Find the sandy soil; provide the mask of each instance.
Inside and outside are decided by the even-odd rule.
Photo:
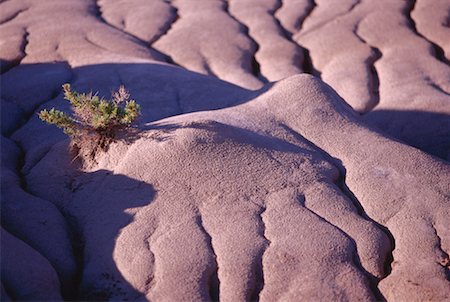
[[[448,0],[417,1],[369,0],[172,0],[5,0],[0,2],[1,120],[1,301],[113,300],[174,301],[450,301],[450,29]],[[99,152],[94,160],[82,163],[69,152],[69,139],[58,128],[44,124],[35,113],[47,108],[70,110],[60,87],[69,82],[77,92],[97,91],[104,97],[123,84],[142,107],[137,136],[114,142],[106,152]]]

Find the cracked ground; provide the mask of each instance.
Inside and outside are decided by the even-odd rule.
[[[38,0],[4,0],[0,2],[1,130],[1,301],[83,301],[87,300],[192,301],[450,301],[450,1],[358,0]],[[93,92],[106,97],[123,84],[143,108],[137,126],[140,134],[127,141],[118,140],[88,164],[79,162],[69,150],[69,139],[60,130],[39,120],[37,112],[54,107],[69,111],[60,86],[69,82],[76,91]]]

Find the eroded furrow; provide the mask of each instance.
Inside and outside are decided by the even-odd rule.
[[[14,155],[7,154],[11,147],[2,147],[2,218],[2,226],[12,234],[25,242],[38,253],[48,260],[58,275],[59,283],[51,285],[56,287],[57,292],[62,294],[65,299],[76,299],[77,277],[81,269],[74,250],[73,231],[68,223],[65,213],[55,206],[49,201],[29,191],[26,177],[23,172],[26,161],[26,151],[19,142],[11,140],[18,149]],[[16,295],[22,292],[22,288],[14,288],[13,291]],[[2,145],[9,143],[2,136]],[[17,166],[9,168],[15,161]],[[4,162],[5,158],[9,158],[10,162]],[[28,259],[22,259],[25,263]],[[16,159],[11,159],[15,155]]]
[[[375,48],[370,46],[355,33],[359,22],[372,10],[371,3],[358,1],[346,1],[344,5],[334,3],[329,5],[319,4],[310,18],[305,20],[302,30],[296,33],[292,39],[308,50],[309,57],[307,61],[313,74],[318,75],[338,92],[341,97],[358,112],[365,113],[373,109],[377,104],[379,99],[378,92],[378,74],[373,64],[379,58],[380,54]]]
[[[166,2],[168,4],[173,14],[173,17],[170,23],[166,26],[164,28],[161,32],[161,33],[155,36],[155,38],[149,41],[151,45],[152,44],[154,43],[162,37],[168,34],[172,29],[180,18],[177,7],[173,5],[173,2],[169,1]]]
[[[448,173],[448,166],[419,151],[392,140],[363,128],[358,128],[351,122],[360,120],[350,110],[341,123],[342,128],[337,128],[330,122],[330,118],[315,108],[316,104],[308,109],[304,107],[302,112],[288,117],[295,131],[299,131],[308,139],[335,158],[339,158],[347,169],[346,182],[360,202],[369,216],[379,223],[387,226],[395,239],[395,249],[393,253],[392,272],[381,280],[378,286],[383,296],[388,300],[413,299],[430,299],[430,292],[437,301],[448,296],[448,281],[441,266],[436,263],[437,239],[429,225],[429,221],[435,221],[437,216],[448,213],[448,195],[442,193],[448,191],[448,179],[443,179],[441,173]],[[344,106],[338,102],[328,102],[325,97],[334,93],[326,88],[321,109],[332,108],[343,111]],[[360,140],[369,136],[372,141],[371,144],[349,147],[355,139]],[[387,159],[394,150],[402,155],[401,160],[385,162],[378,159],[382,158]],[[304,111],[313,113],[314,121],[309,118],[306,123],[296,121],[306,120],[308,114]],[[278,102],[270,105],[272,110],[277,110]],[[436,167],[440,172],[431,172],[430,165]],[[425,176],[429,184],[427,187],[422,186]],[[345,135],[349,131],[355,131],[351,137]],[[386,145],[380,148],[373,147],[382,143]],[[376,16],[385,19],[384,13]],[[402,156],[410,151],[409,157]],[[325,138],[322,133],[329,133]],[[421,259],[420,264],[416,259]],[[305,100],[309,99],[307,94]]]
[[[217,267],[209,236],[199,222],[198,215],[189,217],[180,217],[183,221],[179,223],[172,221],[173,217],[168,216],[160,220],[159,228],[155,232],[153,236],[154,239],[150,242],[154,256],[154,266],[158,269],[154,271],[154,283],[147,295],[147,299],[154,300],[164,299],[177,300],[182,297],[192,300],[209,300],[211,291],[212,283]],[[181,207],[177,210],[182,212]],[[141,272],[144,276],[146,272]]]
[[[305,14],[305,15],[299,27],[297,32],[301,31],[303,29],[304,21],[312,17],[313,15],[314,10],[317,9],[318,6],[316,0],[307,0],[311,3],[310,4],[309,8]]]
[[[450,70],[449,66],[435,58],[431,45],[415,33],[411,27],[411,22],[404,13],[412,8],[405,2],[389,2],[389,7],[377,10],[366,16],[360,23],[357,32],[363,39],[373,47],[378,48],[383,55],[377,62],[376,67],[380,84],[380,100],[375,110],[365,115],[364,119],[371,124],[417,148],[445,159],[448,155],[448,140],[442,138],[449,136],[448,116],[450,112],[448,92],[450,92],[450,86],[447,80],[450,76]]]
[[[309,208],[309,202],[302,194],[299,198],[299,202],[308,210],[321,221],[331,226],[332,227],[349,241],[353,245],[354,249],[351,264],[357,269],[367,278],[368,288],[376,299],[382,300],[382,295],[379,291],[377,287],[381,276],[374,276],[372,272],[367,271],[364,261],[365,259],[361,259],[360,252],[364,258],[364,252],[366,251],[361,251],[361,236],[354,237],[354,232],[352,231],[348,232],[348,226],[343,226],[344,229],[341,228],[342,224],[338,222],[337,225],[335,224],[336,220],[332,221],[328,220],[327,217],[322,216],[323,213],[316,212],[315,207]],[[377,253],[384,253],[378,250]]]
[[[339,2],[333,3],[331,5],[327,5],[327,1],[319,0],[313,0],[314,6],[310,12],[310,13],[304,20],[301,30],[302,34],[307,34],[314,31],[317,31],[331,23],[337,22],[335,21],[345,16],[351,14],[356,7],[361,4],[361,0],[347,0]]]
[[[309,17],[316,6],[314,0],[279,0],[278,8],[274,13],[274,17],[278,19],[281,27],[292,37],[292,35],[298,32],[302,27],[303,22]]]
[[[43,147],[33,146],[39,151],[30,157],[30,146],[23,141],[19,132],[28,124],[31,119],[36,119],[36,113],[43,104],[54,101],[60,93],[60,86],[48,86],[47,90],[40,86],[36,87],[41,91],[35,101],[22,108],[23,112],[22,123],[16,123],[10,138],[21,151],[14,171],[19,179],[19,188],[10,185],[7,192],[2,192],[3,206],[2,219],[6,227],[14,234],[20,238],[48,259],[55,269],[61,282],[61,291],[64,298],[69,300],[78,299],[78,289],[80,282],[83,262],[82,241],[79,235],[79,230],[74,224],[69,214],[65,210],[39,194],[35,194],[28,186],[27,175],[51,150],[52,144]],[[17,73],[23,72],[28,75],[28,80],[33,84],[33,74],[37,71],[39,76],[45,75],[45,72],[39,72],[39,69],[27,71],[25,67],[24,70],[13,70]],[[53,239],[60,241],[51,243],[35,233],[39,231]],[[12,194],[21,201],[13,207],[9,204]],[[20,99],[16,100],[8,88],[6,94],[20,105]],[[11,84],[9,76],[12,74],[7,74],[6,83]],[[14,212],[19,210],[25,213],[15,213],[14,218],[10,217]],[[33,212],[33,217],[27,217],[26,212]],[[46,78],[51,84],[52,78]],[[30,85],[25,81],[24,86]],[[9,178],[5,176],[2,181]],[[48,228],[54,228],[50,232]],[[44,98],[43,102],[39,97]],[[2,161],[2,170],[4,164]]]
[[[448,60],[440,58],[447,46],[422,31],[415,16],[421,2],[382,2],[345,0],[334,2],[313,0],[205,1],[199,6],[198,0],[168,1],[97,1],[95,8],[92,1],[58,3],[39,1],[1,26],[14,28],[4,36],[18,36],[23,57],[16,61],[17,66],[2,75],[2,109],[12,116],[2,138],[2,223],[7,230],[47,258],[56,271],[66,300],[139,300],[169,300],[212,301],[381,300],[445,300],[448,296],[450,236],[448,225],[448,168],[443,162],[369,129],[361,117],[402,140],[443,157],[448,153],[448,102],[450,94]],[[66,137],[55,128],[43,124],[35,115],[43,106],[70,110],[59,90],[64,82],[71,82],[77,91],[98,90],[101,96],[123,83],[142,105],[139,140],[114,143],[80,174],[71,169]],[[220,78],[253,90],[261,87],[262,83],[289,75],[289,66],[321,76],[348,102],[365,116],[356,115],[336,93],[321,81],[307,75],[292,76],[253,93],[213,78]],[[208,77],[164,64],[155,64],[150,43],[168,55],[163,60],[177,62]],[[271,45],[284,45],[290,51],[264,57]],[[164,12],[156,22],[151,17],[154,3],[163,3]],[[287,56],[291,60],[277,70],[269,70]],[[146,29],[147,24],[161,24],[156,31]]]
[[[27,14],[29,7],[26,3],[14,3],[2,3],[0,9],[2,12],[0,15],[0,41],[2,42],[0,46],[0,73],[2,74],[20,64],[27,54],[26,55],[26,50],[29,40],[29,35],[30,33],[27,25],[23,24],[25,19],[19,17]]]
[[[412,31],[418,36],[423,39],[432,46],[433,50],[433,54],[436,58],[438,60],[450,66],[450,58],[446,57],[444,49],[438,44],[433,41],[428,37],[417,29],[417,25],[415,19],[413,16],[415,13],[416,7],[419,1],[417,0],[411,0],[408,5],[405,9],[404,13],[407,19],[408,19],[409,25]],[[446,36],[444,33],[444,37],[450,38],[450,30],[449,28]],[[447,8],[447,14],[450,14],[450,4]],[[450,50],[450,42],[447,42],[448,45],[444,45]],[[438,39],[441,40],[442,38],[438,36]],[[444,27],[444,24],[439,24],[443,27]],[[432,22],[432,20],[429,21]]]
[[[2,289],[1,287],[2,300],[6,300],[9,295],[19,301],[30,299],[30,295],[33,300],[46,301],[61,301],[63,299],[59,290],[59,282],[58,277],[54,269],[47,259],[27,244],[1,227],[0,232],[2,240],[0,241],[2,253]],[[28,272],[39,271],[39,278]],[[22,275],[18,271],[24,272]]]
[[[264,214],[267,208],[262,208],[259,214],[260,227],[259,234],[262,238],[264,243],[257,256],[256,255],[255,266],[254,287],[251,293],[250,298],[251,301],[261,301],[261,293],[265,285],[265,275],[264,264],[263,259],[266,252],[270,247],[271,242],[267,236],[266,229],[266,224],[264,220]]]
[[[27,48],[29,44],[30,40],[30,33],[28,29],[26,28],[25,27],[23,37],[23,41],[20,47],[21,51],[23,54],[20,59],[17,60],[16,67],[18,64],[19,66],[23,59],[24,60],[27,55]]]
[[[251,70],[253,75],[257,78],[263,82],[267,82],[267,80],[261,73],[261,65],[258,61],[256,57],[256,53],[260,50],[260,46],[250,34],[250,30],[249,30],[248,26],[243,23],[230,12],[230,0],[220,0],[223,1],[223,8],[226,13],[238,24],[241,30],[251,42],[253,45],[254,50],[253,48],[251,55],[252,56],[251,61]]]
[[[24,154],[24,161],[20,171],[25,177],[46,155],[54,145],[64,139],[64,135],[58,134],[58,129],[52,129],[55,134],[52,139],[46,142],[41,140],[37,140],[30,144],[27,134],[30,128],[37,132],[40,127],[45,127],[38,118],[37,115],[45,104],[57,104],[56,107],[61,108],[58,101],[62,99],[61,92],[61,85],[64,83],[70,83],[73,79],[73,73],[69,65],[66,62],[57,64],[55,68],[49,68],[44,73],[39,66],[33,67],[20,67],[10,72],[16,72],[17,76],[10,73],[6,74],[4,79],[5,84],[12,85],[4,90],[8,101],[10,99],[21,108],[23,114],[11,132],[11,138],[26,151]],[[13,94],[11,88],[14,88],[13,80],[22,74],[28,74],[28,79],[18,85],[28,89],[27,93],[19,96]],[[41,84],[46,86],[40,86],[34,87],[33,84]],[[42,78],[48,71],[49,77]],[[63,104],[63,107],[69,109],[69,105]],[[37,123],[39,127],[35,127]]]
[[[356,250],[352,239],[319,215],[309,209],[314,200],[310,201],[294,188],[287,188],[278,192],[271,194],[267,202],[267,209],[263,216],[266,227],[266,236],[271,243],[263,257],[265,285],[261,293],[261,301],[288,300],[301,298],[306,299],[322,299],[337,291],[346,299],[373,299],[374,295],[370,288],[367,277],[354,261]],[[353,284],[355,290],[351,291],[345,288],[341,282],[337,281],[342,278]],[[307,280],[315,279],[322,280],[320,293],[314,289],[318,287]],[[313,238],[323,238],[319,242]],[[279,221],[282,217],[287,223]],[[332,206],[332,202],[326,206]],[[284,278],[290,275],[289,279]],[[340,250],[336,253],[332,251]]]
[[[362,270],[368,277],[375,295],[379,295],[378,290],[376,288],[379,281],[387,276],[390,272],[390,265],[392,261],[392,252],[395,246],[395,242],[393,237],[389,230],[385,226],[378,223],[367,214],[363,206],[347,185],[346,180],[347,171],[341,162],[319,147],[295,131],[287,125],[281,124],[280,126],[296,139],[304,141],[312,148],[321,154],[321,157],[331,165],[326,178],[319,186],[316,184],[303,188],[303,193],[298,195],[297,200],[300,204],[325,221],[338,229],[344,234],[353,240],[357,251],[358,262]],[[366,235],[371,233],[371,237]]]
[[[140,0],[135,0],[131,3],[124,1],[118,1],[114,2],[101,0],[98,2],[101,7],[102,13],[102,17],[109,23],[115,27],[132,35],[150,45],[168,32],[173,24],[177,21],[178,17],[177,11],[170,1],[156,0],[152,1]]]
[[[170,18],[170,23],[164,24],[166,25],[162,28],[160,33],[156,35],[151,39],[149,39],[149,45],[151,46],[164,36],[168,35],[177,22],[180,18],[180,17],[178,13],[178,9],[175,7],[171,1],[167,1],[163,3],[165,3],[169,6],[171,11],[173,15],[171,19]],[[166,62],[183,68],[185,67],[181,65],[174,61],[174,59],[169,54],[159,51],[167,58]]]
[[[365,258],[361,263],[361,252],[360,245],[356,242],[359,259],[358,259],[362,269],[368,274],[372,291],[377,299],[384,300],[384,298],[378,287],[380,281],[388,277],[392,270],[392,264],[394,260],[393,255],[395,248],[395,239],[388,227],[377,222],[368,215],[360,202],[352,191],[347,185],[345,180],[345,176],[340,173],[340,177],[335,183],[344,196],[350,201],[351,201],[356,210],[358,215],[378,229],[378,231],[383,233],[381,242],[381,248],[377,251],[378,263],[378,269],[381,274],[379,275],[375,275],[367,270],[367,267],[364,262]]]
[[[365,113],[372,111],[379,103],[380,99],[380,95],[379,91],[380,87],[380,81],[378,73],[376,66],[376,62],[381,59],[382,55],[381,51],[377,48],[371,45],[358,33],[360,21],[355,27],[353,31],[354,35],[362,42],[368,45],[371,49],[371,56],[367,58],[366,63],[370,71],[371,77],[369,81],[369,90],[371,91],[372,99],[368,104],[368,105],[365,109]]]
[[[155,273],[157,270],[157,268],[155,260],[155,254],[152,248],[152,242],[153,238],[152,237],[154,233],[153,231],[152,234],[146,238],[145,237],[146,247],[147,251],[151,254],[150,255],[149,257],[153,260],[152,263],[152,271],[147,273],[148,274],[145,283],[144,282],[145,286],[144,289],[145,293],[149,293],[156,285]],[[153,228],[157,229],[157,225]]]
[[[380,231],[384,233],[384,244],[388,243],[386,249],[378,251],[385,254],[382,256],[384,259],[384,263],[380,265],[380,269],[381,275],[377,277],[378,283],[381,279],[385,278],[390,274],[391,270],[391,264],[393,260],[393,252],[395,249],[395,239],[392,234],[390,230],[386,226],[379,223],[368,215],[362,204],[355,195],[352,190],[347,184],[346,179],[346,171],[343,166],[342,169],[338,169],[339,173],[339,177],[333,182],[338,187],[340,192],[352,203],[357,212],[359,216],[368,221],[376,227]]]
[[[308,55],[307,51],[303,48],[296,42],[292,39],[294,32],[299,30],[301,27],[301,25],[306,17],[313,9],[313,5],[308,0],[307,2],[310,6],[305,5],[303,15],[298,16],[298,18],[294,24],[290,29],[290,30],[285,27],[282,22],[278,15],[280,11],[283,11],[283,0],[278,0],[277,4],[272,11],[272,15],[276,23],[287,40],[298,47],[299,49],[298,51],[302,53],[300,60],[300,64],[299,69],[303,72],[308,72],[303,69],[307,65],[305,57]],[[308,68],[308,71],[311,71],[311,68]],[[291,28],[294,27],[295,31]]]
[[[208,235],[214,254],[216,269],[212,271],[209,284],[209,290],[212,300],[229,301],[245,300],[254,301],[258,300],[259,293],[264,285],[262,263],[262,256],[267,246],[267,242],[264,236],[264,228],[260,214],[263,210],[259,205],[252,203],[236,204],[234,205],[227,202],[221,204],[216,201],[204,202],[200,209],[203,227]],[[241,215],[239,208],[251,211],[251,216]],[[235,213],[235,215],[226,215],[227,212]],[[245,246],[240,245],[243,242],[248,242]]]
[[[320,78],[321,74],[314,66],[310,55],[310,51],[293,38],[298,32],[302,30],[303,23],[310,17],[317,6],[314,0],[280,0],[280,7],[274,12],[274,16],[278,21],[280,26],[284,31],[289,40],[303,50],[303,63],[300,67],[303,72],[315,75]]]
[[[17,45],[14,37],[21,29],[27,29],[30,33],[29,42],[26,49],[27,55],[20,63],[31,63],[67,61],[73,66],[77,66],[103,62],[101,60],[110,61],[119,57],[125,58],[129,61],[146,59],[153,61],[163,59],[162,55],[153,50],[132,36],[117,29],[103,21],[97,2],[93,1],[70,1],[64,5],[45,2],[35,2],[17,18],[4,25],[5,29],[2,33],[2,39],[6,39],[9,43],[1,49],[7,56],[2,55],[7,61],[9,56]],[[53,26],[51,22],[64,22],[68,29],[60,32],[59,27]],[[49,18],[42,18],[42,13],[48,10],[52,10],[56,20]],[[86,36],[102,48],[93,47],[84,40]]]
[[[393,252],[395,249],[395,239],[390,230],[386,226],[379,223],[369,216],[366,212],[364,208],[351,189],[347,185],[345,179],[345,175],[339,174],[341,175],[339,179],[335,184],[339,187],[340,191],[352,202],[359,216],[368,221],[378,228],[382,232],[385,234],[384,239],[388,239],[389,243],[387,247],[383,252],[385,253],[384,258],[384,262],[381,269],[382,275],[377,278],[378,282],[382,279],[387,277],[391,271],[391,264],[393,261]]]
[[[437,242],[439,251],[440,251],[440,255],[438,255],[438,260],[437,262],[442,266],[445,271],[446,276],[449,281],[450,281],[450,258],[448,252],[444,249],[443,245],[443,241],[434,224],[431,225],[437,238]]]
[[[431,5],[428,1],[418,0],[415,2],[414,9],[409,13],[416,26],[417,31],[419,32],[430,41],[434,42],[438,47],[436,55],[440,56],[439,49],[443,49],[445,53],[445,60],[450,60],[450,3],[446,0],[435,0]]]
[[[0,74],[4,74],[15,67],[20,65],[24,58],[27,56],[26,49],[29,43],[29,37],[30,33],[27,28],[19,28],[21,29],[13,28],[9,28],[12,30],[19,30],[20,34],[12,36],[6,36],[5,38],[8,42],[4,44],[8,45],[2,45],[2,49],[0,51],[0,55],[3,57],[0,61]]]
[[[132,4],[128,4],[124,2],[119,2],[115,3],[108,1],[97,0],[98,11],[101,13],[101,20],[116,29],[128,34],[153,51],[159,53],[165,62],[179,66],[169,55],[161,51],[158,51],[152,47],[152,44],[169,32],[171,28],[178,19],[177,9],[170,2],[160,1],[137,1]]]
[[[7,18],[2,18],[0,21],[0,26],[2,26],[9,22],[13,21],[15,19],[20,16],[20,15],[28,10],[28,8],[23,8],[25,9],[21,9],[10,16],[6,17]]]
[[[302,72],[301,67],[303,64],[303,50],[296,44],[291,41],[289,35],[285,33],[274,14],[281,4],[277,0],[257,1],[248,1],[244,2],[231,0],[229,3],[229,13],[237,20],[248,28],[248,35],[257,43],[258,47],[254,55],[255,59],[259,64],[261,76],[268,81],[275,81]]]
[[[103,1],[101,0],[94,0],[95,14],[99,21],[100,21],[107,26],[119,31],[126,35],[130,36],[132,38],[133,42],[141,46],[148,48],[151,54],[158,60],[170,63],[174,63],[170,57],[163,53],[152,48],[150,43],[141,39],[141,38],[129,32],[124,31],[124,29],[116,26],[106,20],[103,15],[102,9],[102,5]],[[94,45],[99,46],[95,42]],[[109,50],[108,48],[104,50]]]
[[[4,83],[8,86],[3,92],[2,98],[13,103],[21,109],[22,114],[20,118],[16,118],[16,122],[11,128],[10,133],[7,137],[14,141],[22,151],[22,157],[21,164],[17,169],[23,184],[26,192],[26,185],[25,176],[50,151],[51,146],[48,146],[41,155],[30,162],[27,156],[27,150],[18,134],[32,119],[35,120],[37,115],[44,104],[55,101],[61,94],[61,87],[62,83],[71,83],[73,80],[73,73],[70,66],[67,62],[59,62],[58,66],[69,72],[63,75],[69,75],[62,78],[46,78],[43,84],[47,87],[40,86],[36,88],[32,87],[34,83],[35,77],[40,77],[45,74],[38,66],[29,68],[26,66],[13,71],[18,74],[6,74],[4,78]],[[33,89],[39,89],[39,93],[33,100],[25,99],[29,102],[24,102],[24,96],[19,96],[15,95],[14,85],[17,77],[25,74],[29,77],[18,85],[23,89],[29,89],[32,94],[34,93]],[[55,70],[50,73],[56,74],[58,70]],[[28,30],[26,36],[29,36]]]
[[[31,120],[36,121],[37,112],[45,104],[56,100],[61,90],[61,82],[72,82],[72,74],[70,66],[62,61],[53,68],[42,70],[42,66],[20,66],[6,74],[4,80],[7,87],[3,93],[22,109],[23,116],[11,129],[11,139],[22,152],[15,170],[20,181],[20,186],[14,194],[16,198],[22,195],[20,204],[15,205],[15,210],[20,209],[24,206],[28,207],[24,212],[34,211],[33,217],[28,217],[26,222],[22,221],[24,214],[15,213],[15,222],[12,222],[11,217],[2,217],[5,225],[31,246],[44,255],[54,266],[60,279],[62,295],[66,299],[78,299],[78,288],[80,284],[83,261],[82,239],[79,234],[79,229],[74,225],[73,220],[65,210],[39,194],[35,194],[34,190],[30,190],[27,179],[27,174],[46,157],[55,143],[64,138],[58,135],[54,136],[50,144],[42,142],[36,145],[31,145],[27,143],[22,134],[27,132],[28,125]],[[30,99],[26,94],[18,96],[14,92],[14,85],[24,86],[24,90],[31,94]],[[54,239],[60,243],[50,243],[35,234],[38,230]],[[12,208],[4,201],[2,214],[12,215]],[[27,79],[19,83],[15,82],[17,77],[26,73]],[[11,193],[2,192],[2,198],[8,201],[11,197]],[[45,83],[39,84],[38,78]],[[30,229],[23,228],[25,223]],[[50,232],[48,228],[55,228]],[[39,92],[33,91],[39,88]],[[13,187],[8,190],[15,190]],[[64,70],[70,72],[60,72]],[[30,232],[34,234],[30,237]]]
[[[312,64],[311,58],[308,50],[293,39],[294,34],[301,30],[304,21],[309,17],[316,6],[315,2],[311,0],[294,1],[290,0],[278,0],[278,8],[274,11],[273,15],[279,26],[282,29],[285,36],[288,40],[298,46],[303,52],[302,61],[300,68],[302,71],[320,77],[320,72],[317,71]]]
[[[358,0],[354,2],[350,7],[347,13],[348,14],[352,12],[357,6],[361,4],[362,0]]]
[[[362,216],[358,213],[358,208],[354,205],[352,200],[347,198],[336,186],[328,184],[323,184],[320,188],[315,187],[305,191],[305,207],[340,230],[354,240],[362,266],[367,273],[375,280],[385,277],[384,267],[389,254],[392,250],[389,238],[370,218]],[[333,205],[325,205],[324,200],[332,201]],[[336,218],[336,212],[340,214]],[[333,210],[327,208],[325,207],[331,207]],[[339,210],[343,208],[346,210]]]
[[[212,263],[210,275],[208,278],[208,289],[209,297],[211,301],[219,301],[220,297],[220,280],[218,276],[218,272],[219,268],[217,259],[217,255],[213,244],[211,235],[205,227],[203,223],[202,214],[197,216],[197,222],[200,228],[206,237],[207,242],[210,246],[212,253],[213,265]]]
[[[255,46],[245,33],[244,29],[226,11],[226,3],[218,0],[205,2],[199,7],[196,0],[180,1],[171,3],[177,10],[179,18],[172,26],[169,32],[152,44],[155,48],[169,55],[179,64],[189,70],[208,75],[217,75],[220,79],[251,89],[259,89],[263,82],[252,74],[258,69],[258,64],[253,59]],[[196,34],[192,35],[193,30],[205,33],[201,35]]]

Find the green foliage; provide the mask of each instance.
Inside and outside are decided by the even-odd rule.
[[[45,110],[47,109],[42,110],[39,114],[40,119],[50,124],[54,124],[58,127],[63,129],[64,133],[65,133],[70,136],[72,136],[76,135],[76,122],[67,114],[54,108],[53,108],[49,111]]]
[[[140,107],[131,97],[122,85],[117,92],[113,93],[111,100],[100,98],[95,94],[89,93],[80,93],[71,90],[70,84],[64,84],[63,87],[65,99],[69,101],[73,108],[74,114],[70,115],[54,108],[50,110],[42,110],[39,114],[40,119],[50,124],[53,124],[62,129],[65,133],[71,137],[73,143],[79,147],[83,147],[83,141],[87,139],[95,140],[94,144],[90,144],[93,154],[99,147],[104,150],[108,147],[109,143],[114,139],[118,131],[122,129],[126,129],[140,116]]]

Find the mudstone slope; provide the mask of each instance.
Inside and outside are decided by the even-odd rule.
[[[381,1],[261,0],[257,1],[219,0],[130,1],[83,0],[8,0],[0,2],[1,115],[1,300],[27,300],[274,301],[322,300],[357,301],[448,301],[450,297],[449,267],[450,239],[450,86],[448,1]],[[92,160],[83,162],[69,150],[69,139],[59,130],[40,121],[36,113],[45,108],[70,109],[61,92],[62,83],[70,83],[76,91],[96,91],[104,97],[123,84],[143,108],[134,135],[115,141],[106,152],[101,152]]]

